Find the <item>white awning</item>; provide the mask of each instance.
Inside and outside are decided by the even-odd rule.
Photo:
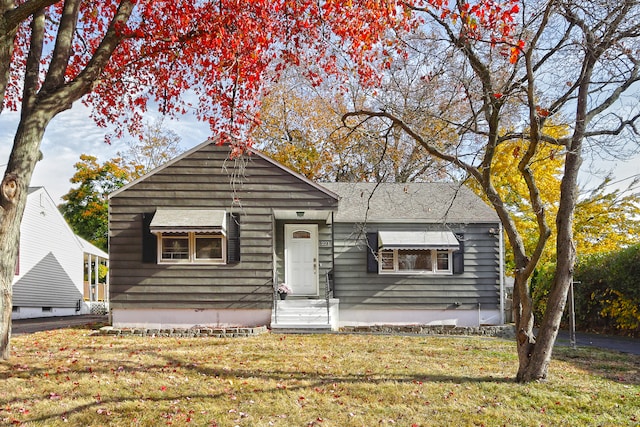
[[[226,234],[226,212],[223,210],[199,209],[158,209],[155,214],[150,224],[150,232],[155,233],[202,232],[219,233]]]
[[[378,231],[379,241],[379,246],[383,249],[442,249],[455,250],[459,249],[459,243],[454,234],[449,231]]]

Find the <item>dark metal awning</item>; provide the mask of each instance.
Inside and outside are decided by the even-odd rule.
[[[223,210],[199,209],[158,209],[155,214],[150,224],[150,231],[153,233],[172,233],[195,232],[226,233],[226,212]]]
[[[383,249],[440,249],[455,250],[459,249],[459,243],[454,234],[449,231],[378,231],[379,241],[379,246]]]

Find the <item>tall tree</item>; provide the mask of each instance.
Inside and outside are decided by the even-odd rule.
[[[162,165],[178,155],[183,151],[180,146],[181,138],[173,131],[165,127],[163,119],[157,120],[145,123],[137,138],[127,141],[128,149],[123,153],[118,153],[118,156],[126,160],[132,165],[140,166],[141,174],[147,173],[153,169]]]
[[[578,253],[583,256],[612,251],[636,242],[640,226],[640,194],[634,193],[632,189],[633,183],[624,191],[617,188],[611,188],[612,178],[608,177],[591,190],[581,189],[574,220],[574,239]],[[528,252],[533,251],[538,241],[538,234],[536,217],[529,204],[528,188],[522,176],[513,172],[517,167],[521,156],[528,145],[525,141],[512,140],[499,145],[496,149],[492,165],[494,185],[512,216]],[[555,263],[555,253],[556,231],[553,219],[557,214],[560,197],[560,188],[562,172],[564,165],[564,149],[555,144],[550,144],[542,142],[531,163],[530,167],[540,192],[540,197],[545,207],[545,213],[551,233],[539,262],[540,267],[550,263]],[[549,136],[556,138],[566,136],[566,129],[548,125]],[[508,250],[506,254],[506,263],[509,274],[513,274],[515,268],[513,251]],[[479,195],[487,197],[474,179],[466,182]]]
[[[410,37],[388,42],[384,46],[406,46],[412,53],[406,66],[422,71],[426,79],[411,88],[416,108],[411,115],[404,114],[406,103],[371,104],[370,108],[352,112],[344,116],[348,123],[379,119],[391,127],[402,129],[430,154],[455,165],[476,180],[499,215],[514,254],[515,274],[514,302],[516,309],[517,346],[519,358],[517,380],[524,382],[546,378],[576,258],[576,250],[573,231],[574,214],[578,201],[578,174],[585,149],[624,151],[624,142],[638,143],[636,123],[640,115],[640,108],[634,86],[640,77],[640,6],[636,0],[617,2],[598,0],[524,0],[514,24],[519,34],[511,45],[498,43],[499,32],[483,32],[482,18],[470,16],[476,5],[457,1],[457,9],[446,15],[422,2],[411,3],[410,8],[425,19],[423,28],[437,32],[436,37],[414,31]],[[532,170],[532,163],[544,144],[555,144],[565,152],[557,213],[552,216],[557,228],[556,253],[557,269],[538,335],[534,336],[534,322],[529,280],[541,257],[551,232],[546,213],[548,209],[541,196],[539,184]],[[528,249],[503,196],[497,191],[493,163],[498,146],[513,140],[526,141],[513,174],[519,174],[526,185],[529,211],[536,220],[537,236],[533,249]],[[457,129],[459,139],[455,145],[439,146],[421,126],[420,117],[440,118]],[[545,133],[552,119],[554,125],[564,125],[569,131],[566,137],[553,137]],[[506,9],[493,10],[499,14],[518,7],[513,1]],[[437,54],[423,47],[438,45]],[[423,115],[415,114],[419,107]],[[394,92],[392,85],[385,89]]]
[[[509,210],[514,226],[522,237],[527,253],[533,252],[538,243],[539,237],[538,220],[531,206],[528,186],[522,175],[514,172],[527,148],[529,142],[522,140],[511,140],[503,143],[496,147],[492,164],[493,183],[504,204],[505,209]],[[530,169],[540,193],[540,198],[545,207],[545,219],[551,231],[549,239],[540,258],[539,262],[543,264],[555,259],[555,251],[552,246],[555,241],[555,227],[551,222],[557,213],[558,203],[560,196],[560,179],[564,162],[564,150],[556,145],[542,142],[530,162]],[[507,270],[510,275],[515,272],[514,254],[510,247],[505,254]],[[470,179],[465,183],[472,188],[475,192],[489,201],[485,193],[476,180]],[[566,128],[558,131],[550,126],[554,138],[566,134]]]
[[[398,182],[431,181],[442,179],[444,175],[437,160],[426,156],[423,148],[415,144],[402,132],[394,131],[381,135],[379,127],[364,125],[351,132],[342,127],[341,117],[349,110],[362,107],[366,99],[354,85],[348,87],[349,92],[345,93],[335,90],[335,81],[311,82],[303,76],[303,71],[291,71],[272,88],[263,100],[260,113],[261,122],[252,134],[259,147],[274,159],[311,179],[322,182]]]
[[[75,233],[102,249],[106,251],[108,244],[108,195],[140,175],[144,167],[133,163],[128,163],[121,158],[114,158],[100,165],[95,156],[82,154],[79,161],[74,165],[76,172],[70,180],[72,184],[79,184],[61,197],[64,201],[59,207],[64,217]]]
[[[61,197],[65,201],[58,207],[74,232],[98,247],[106,251],[108,247],[108,194],[167,162],[181,153],[180,137],[174,132],[164,127],[162,120],[145,123],[138,138],[134,138],[128,141],[128,149],[123,153],[118,153],[118,156],[100,164],[95,156],[81,154],[79,162],[74,165],[76,172],[69,182],[78,185]]]

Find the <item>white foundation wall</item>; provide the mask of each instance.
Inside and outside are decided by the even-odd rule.
[[[11,316],[12,320],[47,317],[71,316],[87,314],[90,314],[90,307],[86,304],[82,302],[80,311],[78,311],[74,308],[67,308],[53,307],[49,310],[43,311],[43,307],[27,307],[21,306],[12,312]]]
[[[378,309],[374,310],[356,309],[341,309],[339,315],[339,327],[352,326],[397,325],[419,325],[471,327],[485,325],[501,325],[500,310],[420,310],[416,309],[412,310],[390,310]]]
[[[189,309],[114,309],[111,311],[113,328],[141,328],[156,329],[179,328],[189,328],[194,326],[225,327],[252,327],[270,325],[271,309],[253,310],[223,310]]]

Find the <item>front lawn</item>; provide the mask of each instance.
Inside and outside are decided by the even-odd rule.
[[[0,363],[0,425],[131,426],[184,425],[205,426],[441,426],[456,425],[515,426],[640,425],[640,357],[591,349],[557,348],[548,381],[524,385],[513,383],[517,362],[514,342],[494,338],[357,335],[288,335],[268,334],[247,338],[166,338],[95,336],[89,329],[68,329],[13,337],[11,359]]]

